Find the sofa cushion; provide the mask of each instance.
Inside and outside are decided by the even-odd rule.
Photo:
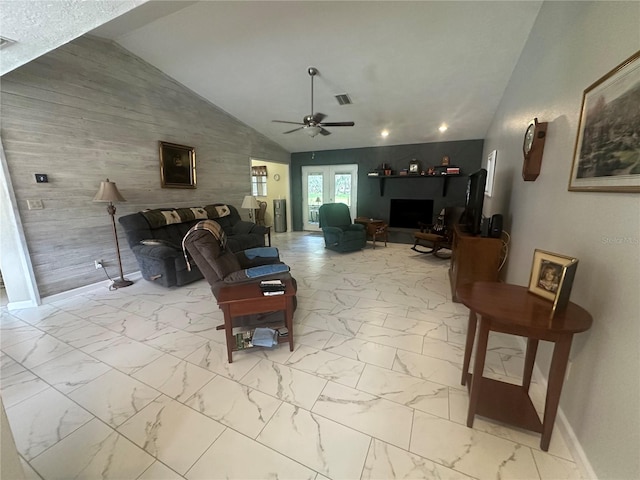
[[[236,256],[232,252],[226,251],[217,257],[215,262],[211,265],[220,279],[224,279],[228,276],[235,272],[241,271],[242,268]]]
[[[179,245],[167,240],[159,239],[146,239],[140,241],[140,244],[148,246],[166,246],[179,250],[182,248]]]

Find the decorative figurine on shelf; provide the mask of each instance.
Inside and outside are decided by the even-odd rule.
[[[450,164],[450,160],[449,156],[445,156],[447,155],[443,156],[441,163],[442,166],[448,166]]]
[[[392,173],[391,167],[386,163],[382,163],[379,169],[382,175],[387,176],[391,175]]]
[[[408,171],[409,175],[418,175],[420,170],[418,160],[414,159],[412,159],[409,164],[409,168]]]
[[[429,176],[435,175],[435,170],[433,166],[430,166],[428,170],[427,175],[431,175]]]

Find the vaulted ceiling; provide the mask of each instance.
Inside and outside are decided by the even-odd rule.
[[[17,41],[29,44],[29,31],[36,37],[41,28],[69,29],[64,41],[87,32],[112,40],[291,152],[483,138],[535,21],[542,2],[512,1],[444,1],[342,1],[251,1],[47,2],[0,2],[3,17],[10,4],[22,4],[30,19],[23,32],[11,31]],[[314,112],[325,113],[327,122],[354,121],[355,127],[326,127],[332,135],[311,137],[303,130],[283,135],[297,125],[274,123],[273,119],[298,122],[311,113],[311,83],[307,70],[311,65],[320,70],[314,81]],[[36,11],[47,5],[67,10],[65,16],[57,16],[53,23]],[[74,8],[84,11],[92,5],[103,10],[83,25]],[[347,93],[353,104],[340,106],[334,95]],[[1,56],[20,47],[20,43],[3,50]],[[2,35],[10,37],[4,18]],[[444,132],[438,131],[442,123],[450,127]],[[379,134],[385,129],[390,133],[385,139]],[[95,29],[98,17],[100,23],[114,19]],[[104,4],[113,5],[106,13]]]

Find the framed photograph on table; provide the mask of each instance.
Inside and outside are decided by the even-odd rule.
[[[638,141],[640,134],[640,108],[638,108],[638,93],[640,89],[640,50],[593,84],[584,91],[568,191],[640,192],[640,145]]]
[[[191,147],[164,142],[159,142],[160,154],[161,184],[162,188],[196,188],[195,148]]]
[[[568,304],[573,282],[577,268],[578,259],[537,249],[534,252],[529,287],[530,292],[553,302],[551,314],[552,316],[556,310],[563,310]]]

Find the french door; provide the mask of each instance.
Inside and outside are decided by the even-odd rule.
[[[318,213],[319,207],[325,203],[344,203],[349,207],[352,218],[356,217],[357,207],[357,180],[358,166],[354,164],[347,164],[343,165],[309,166],[302,166],[302,194],[303,229],[309,231],[320,231]]]

